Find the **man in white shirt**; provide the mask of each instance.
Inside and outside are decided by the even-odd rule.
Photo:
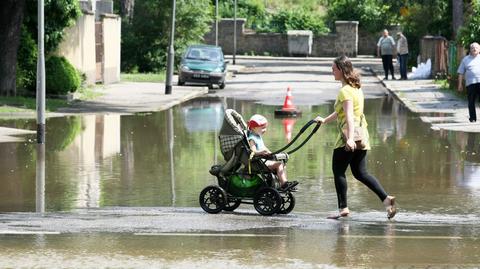
[[[395,80],[394,73],[394,69],[393,65],[392,58],[395,53],[395,43],[394,39],[390,36],[388,30],[384,28],[383,35],[379,40],[377,44],[377,56],[380,57],[381,55],[384,70],[385,74],[385,78],[383,79],[387,80],[388,78],[388,71],[390,71],[393,79]]]
[[[478,56],[480,52],[480,47],[479,43],[475,42],[470,45],[469,55],[465,56],[462,60],[457,72],[459,76],[458,77],[458,86],[457,88],[459,92],[463,91],[463,77],[465,77],[467,91],[469,114],[469,118],[470,122],[476,122],[476,117],[475,102],[478,97],[480,97],[480,56]]]

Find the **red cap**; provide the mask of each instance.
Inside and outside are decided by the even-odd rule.
[[[252,116],[248,122],[248,128],[251,129],[258,127],[263,127],[267,125],[268,123],[267,119],[263,116],[258,114],[256,114]]]

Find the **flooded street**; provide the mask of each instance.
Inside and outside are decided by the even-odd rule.
[[[0,209],[3,223],[19,221],[32,222],[32,226],[18,224],[15,231],[3,231],[0,236],[0,267],[34,267],[39,264],[45,267],[92,267],[167,268],[283,268],[391,267],[460,265],[474,267],[480,263],[480,135],[471,133],[434,131],[390,96],[366,100],[366,114],[372,147],[368,157],[369,171],[379,179],[386,190],[397,197],[399,212],[394,221],[387,221],[383,206],[371,192],[348,173],[350,218],[338,221],[324,219],[337,208],[331,165],[331,155],[336,134],[334,124],[323,126],[305,146],[291,156],[287,167],[288,179],[300,181],[294,210],[286,216],[262,217],[254,210],[252,205],[241,205],[237,212],[210,215],[202,211],[198,204],[198,194],[206,186],[217,182],[208,172],[211,166],[223,162],[217,137],[225,108],[234,108],[247,119],[254,113],[264,114],[271,122],[264,139],[271,150],[279,149],[311,119],[318,115],[326,115],[334,108],[332,103],[320,105],[300,105],[304,116],[294,120],[274,119],[274,106],[223,97],[199,98],[162,112],[131,115],[94,115],[47,119],[45,183],[36,181],[36,143],[33,135],[24,142],[1,143]],[[2,121],[2,126],[35,130],[35,120]],[[69,217],[84,220],[63,225],[55,220]],[[28,213],[40,210],[51,218],[43,223],[42,215]],[[115,222],[115,217],[106,218],[113,211],[122,221]],[[169,227],[165,218],[171,218],[177,224]],[[138,207],[150,211],[136,214]],[[158,216],[151,224],[151,216]],[[111,224],[114,229],[106,233]]]

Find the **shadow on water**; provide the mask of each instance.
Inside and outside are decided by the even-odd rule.
[[[327,115],[332,109],[332,104],[318,106],[302,107],[303,118],[289,120],[273,118],[274,107],[254,103],[222,98],[199,98],[164,112],[123,116],[115,115],[95,115],[48,119],[47,126],[45,191],[45,211],[67,211],[74,208],[91,208],[107,206],[176,206],[197,207],[198,194],[203,187],[217,182],[208,172],[211,165],[223,162],[217,138],[225,108],[234,108],[247,120],[250,115],[257,113],[265,115],[271,121],[264,139],[271,150],[281,148],[304,124],[317,115]],[[429,213],[466,214],[478,211],[480,190],[480,136],[472,133],[433,131],[392,98],[388,97],[366,101],[366,112],[373,149],[368,156],[369,171],[378,177],[387,191],[398,196],[401,208],[408,211]],[[336,131],[334,123],[321,128],[317,133],[303,148],[292,155],[288,165],[288,177],[299,180],[301,184],[295,211],[304,212],[328,211],[337,208],[331,170],[331,153],[336,137]],[[12,211],[35,211],[36,204],[35,173],[36,146],[33,136],[21,143],[0,143],[2,157],[1,170],[6,172],[0,177],[0,210],[5,212]],[[351,179],[349,183],[349,206],[356,211],[368,211],[381,209],[375,197],[359,183]],[[5,126],[33,129],[36,122],[20,120],[1,122]]]

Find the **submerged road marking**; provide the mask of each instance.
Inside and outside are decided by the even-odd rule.
[[[397,239],[431,239],[450,240],[459,240],[463,239],[463,237],[453,236],[411,236],[391,235],[341,235],[341,237],[350,238],[371,238],[386,239],[390,238]]]
[[[134,233],[134,235],[138,235],[143,236],[145,235],[150,236],[202,236],[221,237],[286,237],[286,235],[276,235],[256,234],[239,234],[211,233]]]
[[[0,231],[0,235],[35,235],[52,234],[60,234],[60,232],[41,231],[40,231]]]

